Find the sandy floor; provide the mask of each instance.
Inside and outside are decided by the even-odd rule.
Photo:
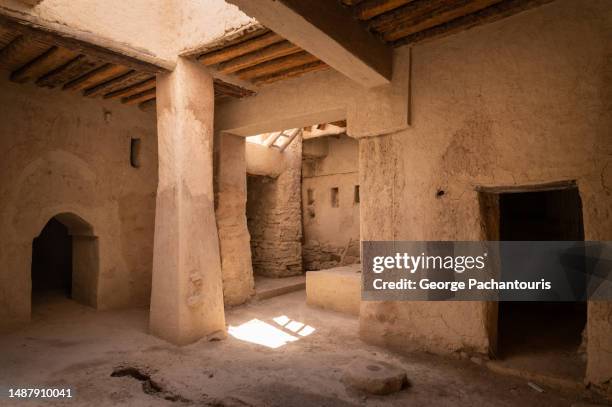
[[[53,401],[11,402],[1,399],[0,405],[159,406],[167,405],[226,406],[426,406],[569,406],[578,400],[577,395],[561,394],[546,388],[544,393],[535,392],[522,380],[494,374],[485,368],[468,361],[447,359],[424,355],[398,356],[363,343],[356,337],[358,319],[307,307],[303,290],[228,311],[227,321],[235,335],[263,343],[250,343],[231,336],[223,341],[198,343],[181,348],[170,345],[147,334],[147,313],[145,309],[105,312],[97,312],[65,299],[57,299],[37,307],[33,322],[17,332],[0,336],[0,387],[16,386],[73,387],[76,393],[73,400]],[[345,388],[341,381],[342,370],[352,359],[368,357],[400,365],[407,370],[412,386],[395,395],[383,397],[367,396]]]

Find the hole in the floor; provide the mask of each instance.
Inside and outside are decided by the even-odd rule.
[[[113,370],[110,377],[131,377],[141,382],[143,392],[146,394],[162,398],[169,401],[176,402],[190,402],[190,400],[180,395],[167,391],[158,383],[151,379],[151,375],[138,368],[130,366],[122,366]]]
[[[367,368],[368,370],[373,371],[380,371],[381,369],[381,367],[374,365],[368,365]]]
[[[580,372],[584,373],[584,363],[581,359],[580,351],[587,317],[586,302],[500,302],[498,314],[498,339],[500,356],[509,362],[520,363],[522,368],[567,376]],[[503,193],[499,195],[499,230],[500,240],[511,241],[583,241],[584,237],[581,202],[577,187],[559,190],[516,193]],[[586,283],[580,276],[578,281],[571,282],[579,298],[586,288]],[[505,267],[502,263],[502,275]]]

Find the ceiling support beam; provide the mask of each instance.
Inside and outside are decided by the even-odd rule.
[[[361,85],[369,88],[389,84],[392,74],[392,50],[372,36],[336,1],[322,0],[264,0],[260,1],[244,0],[228,0],[279,35],[308,52]]]

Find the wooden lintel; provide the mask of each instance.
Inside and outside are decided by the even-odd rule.
[[[552,182],[539,184],[525,185],[492,186],[475,186],[475,190],[479,192],[496,194],[507,193],[513,193],[536,192],[568,189],[577,187],[577,184],[575,180],[563,180]]]

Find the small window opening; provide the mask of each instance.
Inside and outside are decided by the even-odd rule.
[[[308,205],[310,205],[314,204],[314,193],[313,189],[309,188],[307,190],[307,201]]]
[[[354,190],[354,203],[356,204],[360,203],[360,194],[359,185],[355,185]]]
[[[131,138],[130,149],[130,163],[133,168],[139,168],[141,164],[140,161],[140,155],[141,139],[139,138]]]
[[[334,207],[339,207],[339,188],[337,187],[333,187],[335,188],[331,188],[331,206]]]

